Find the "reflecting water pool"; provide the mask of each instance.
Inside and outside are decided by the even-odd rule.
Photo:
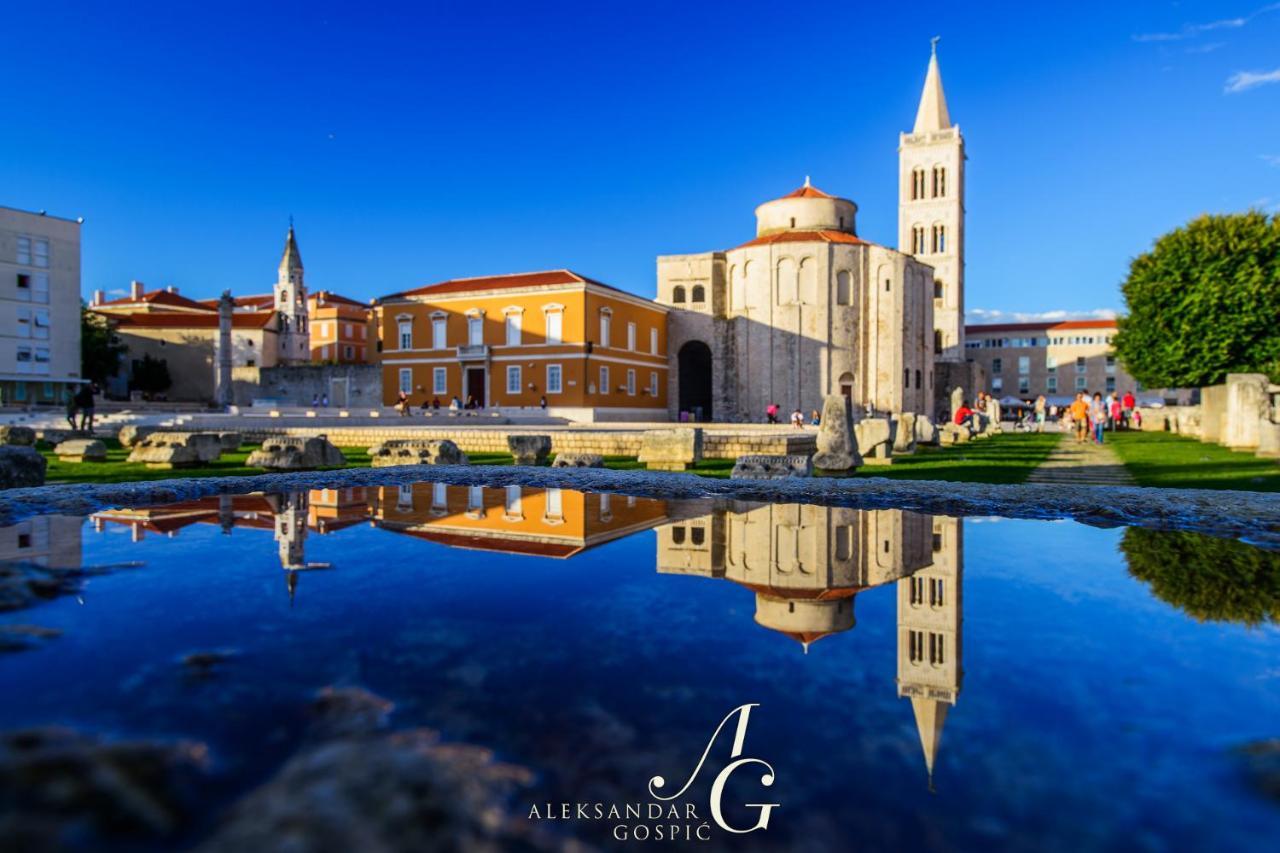
[[[709,849],[847,850],[1254,849],[1280,833],[1280,555],[1196,534],[1091,528],[1073,523],[951,518],[906,512],[716,501],[668,501],[563,490],[425,484],[200,499],[164,507],[33,518],[0,531],[0,827],[8,839],[72,848],[261,850],[286,836],[317,849],[355,849],[377,836],[403,848],[557,849],[571,838],[601,848],[671,837]]]

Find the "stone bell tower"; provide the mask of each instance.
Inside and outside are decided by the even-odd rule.
[[[943,90],[936,51],[938,39],[933,38],[933,48],[913,129],[910,133],[900,133],[899,155],[900,159],[899,249],[934,267],[934,349],[936,359],[964,362],[964,196],[965,192],[964,169],[966,157],[961,129],[952,123]]]
[[[274,307],[278,317],[279,361],[283,364],[304,364],[310,361],[309,329],[307,315],[307,294],[304,279],[304,270],[291,219],[282,258],[278,268],[278,277],[274,290]]]

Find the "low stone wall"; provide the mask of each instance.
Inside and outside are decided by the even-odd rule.
[[[507,437],[513,431],[481,428],[371,427],[280,427],[245,425],[240,428],[247,441],[258,442],[270,436],[283,435],[306,436],[325,435],[338,447],[369,447],[382,441],[398,439],[449,439],[466,453],[509,453]],[[734,459],[742,455],[774,455],[813,454],[816,449],[816,434],[812,432],[767,432],[756,430],[705,430],[702,456],[712,459]],[[592,453],[607,456],[638,456],[644,430],[595,430],[531,429],[526,431],[549,435],[552,440],[552,452]]]
[[[266,398],[279,400],[285,405],[307,406],[313,399],[328,397],[329,406],[336,408],[372,408],[382,406],[382,366],[375,364],[314,364],[294,366],[280,366],[258,369],[257,385],[244,382],[233,372],[234,401],[236,405],[249,405],[254,398]]]

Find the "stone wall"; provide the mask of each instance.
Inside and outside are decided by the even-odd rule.
[[[255,385],[243,368],[232,372],[236,405],[249,405],[256,399],[273,399],[283,406],[309,406],[314,398],[327,396],[331,408],[380,408],[382,404],[382,371],[379,364],[315,364],[295,366],[280,366],[261,369]]]
[[[419,439],[449,439],[467,453],[508,453],[507,437],[512,431],[479,428],[367,427],[273,427],[265,426],[246,426],[240,430],[248,442],[258,442],[269,436],[282,435],[310,436],[325,435],[338,447],[368,447],[385,440],[410,438]],[[763,454],[768,455],[810,454],[816,451],[816,432],[712,431],[704,431],[703,457],[713,459],[735,459],[741,455]],[[639,455],[643,430],[549,430],[527,430],[552,436],[552,453],[570,452],[633,457]]]

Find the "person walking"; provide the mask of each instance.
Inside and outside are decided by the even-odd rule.
[[[1046,406],[1047,402],[1044,395],[1039,395],[1035,400],[1034,405],[1036,432],[1043,432],[1046,416]]]
[[[402,390],[398,394],[397,401],[395,405],[396,409],[402,417],[406,417],[411,416],[409,395],[406,391]]]
[[[780,408],[777,403],[770,403],[766,409],[766,416],[768,424],[778,424],[778,415]]]
[[[1085,399],[1084,391],[1077,391],[1074,400],[1068,408],[1068,413],[1075,428],[1076,438],[1077,443],[1085,443],[1088,428],[1089,406]]]
[[[1106,405],[1100,393],[1095,391],[1088,415],[1092,420],[1094,442],[1099,445],[1103,444],[1108,415]]]
[[[94,396],[95,390],[92,384],[84,384],[77,393],[75,403],[80,412],[80,430],[92,434],[94,426],[94,419],[95,401]]]
[[[1136,400],[1134,395],[1131,390],[1127,390],[1123,396],[1122,401],[1122,420],[1124,428],[1128,429],[1133,419],[1133,415],[1136,408]]]
[[[76,430],[77,426],[77,415],[78,413],[77,400],[78,393],[74,386],[68,386],[66,413],[66,417],[72,430]]]
[[[1120,429],[1122,424],[1123,414],[1122,404],[1120,398],[1113,396],[1110,401],[1109,408],[1110,422],[1109,420],[1110,428],[1113,431]]]

